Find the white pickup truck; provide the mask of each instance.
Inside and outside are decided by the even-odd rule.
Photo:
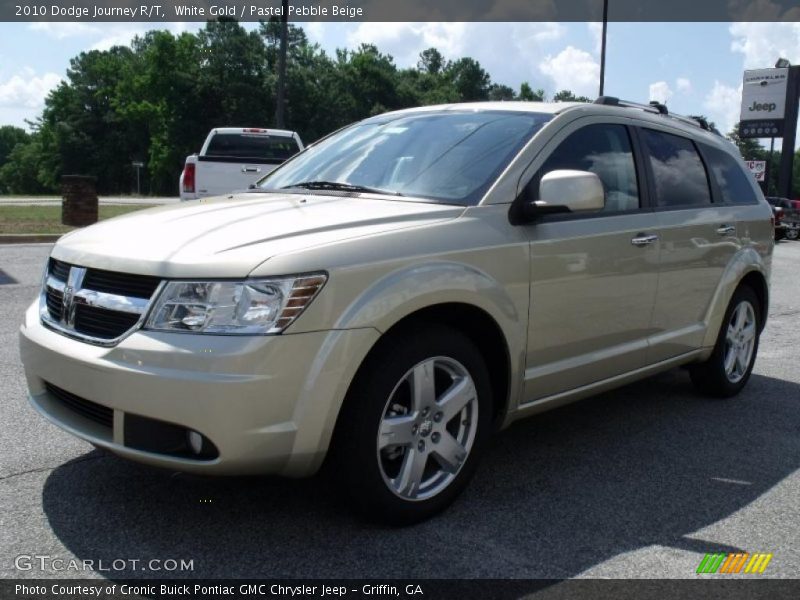
[[[194,154],[187,157],[179,182],[180,200],[191,200],[228,193],[238,190],[246,189],[253,183],[276,168],[280,164],[303,149],[302,141],[296,132],[285,130],[254,128],[216,128],[209,133],[199,154]]]

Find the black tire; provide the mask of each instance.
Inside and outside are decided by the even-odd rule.
[[[726,311],[713,352],[709,359],[702,363],[690,366],[689,370],[692,381],[699,391],[712,396],[722,398],[729,398],[739,393],[749,380],[756,358],[763,319],[761,305],[755,292],[748,285],[741,285],[735,292]],[[730,374],[726,368],[726,357],[733,348],[728,340],[728,332],[737,311],[744,303],[748,304],[752,307],[754,332],[753,345],[745,368]]]
[[[787,229],[785,235],[786,239],[791,240],[797,240],[800,235],[800,228],[798,228],[792,227],[794,228]]]
[[[362,366],[349,392],[339,418],[331,450],[330,473],[339,488],[358,510],[371,519],[397,525],[411,524],[427,519],[450,505],[465,487],[475,470],[490,434],[493,397],[485,361],[473,342],[459,331],[444,326],[423,324],[386,338],[379,343]],[[379,430],[387,431],[387,421],[400,418],[408,424],[401,436],[412,441],[379,449]],[[475,397],[448,420],[439,402],[445,389],[453,392],[459,384],[466,392],[458,397]],[[414,477],[402,478],[403,468],[414,463],[415,455],[423,465],[416,490],[406,492],[419,498],[402,497],[403,490],[393,489],[396,482],[413,481]],[[436,383],[431,389],[421,384],[420,390],[435,390],[433,396],[419,392],[416,396],[435,399],[414,403],[413,380],[424,371],[421,381]],[[446,449],[458,451],[450,455],[459,458],[446,470],[438,453]],[[461,367],[469,376],[457,378],[449,370],[462,374]],[[463,445],[452,446],[452,440],[464,440]],[[442,489],[432,485],[438,481]],[[433,482],[426,491],[426,482]],[[390,439],[387,433],[381,440]]]

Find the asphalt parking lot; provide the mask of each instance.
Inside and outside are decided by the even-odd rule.
[[[36,296],[49,245],[0,246],[0,570],[0,577],[94,577],[467,578],[692,578],[705,552],[772,552],[773,558],[762,577],[793,578],[800,573],[800,415],[800,242],[783,242],[776,247],[770,316],[751,383],[738,398],[728,401],[710,400],[695,393],[684,370],[677,370],[519,423],[498,436],[467,492],[444,514],[424,524],[404,529],[383,528],[363,522],[335,502],[320,479],[292,481],[269,478],[206,479],[142,467],[102,453],[45,422],[28,406],[17,346],[17,329],[26,305]],[[16,569],[14,559],[21,555],[111,562],[117,559],[193,560],[192,572],[146,571],[128,567],[114,573]]]

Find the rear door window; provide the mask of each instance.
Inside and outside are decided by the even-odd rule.
[[[711,203],[711,195],[708,177],[704,164],[695,146],[691,140],[680,136],[649,129],[641,129],[641,136],[652,174],[656,206],[667,208],[687,206],[707,205]]]
[[[758,199],[751,183],[752,175],[745,170],[734,157],[727,153],[714,147],[703,145],[702,149],[720,192],[722,202],[730,204],[758,204]]]

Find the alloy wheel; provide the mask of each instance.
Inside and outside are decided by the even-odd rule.
[[[438,494],[451,484],[466,461],[474,442],[478,424],[478,399],[474,381],[465,367],[456,360],[446,357],[433,357],[425,360],[412,367],[395,386],[387,401],[383,411],[377,437],[378,462],[383,480],[392,492],[403,499],[415,501],[428,499]]]
[[[752,357],[756,339],[756,322],[755,311],[751,303],[745,300],[740,302],[732,314],[727,328],[724,355],[724,367],[726,376],[731,383],[738,383],[747,373]]]

